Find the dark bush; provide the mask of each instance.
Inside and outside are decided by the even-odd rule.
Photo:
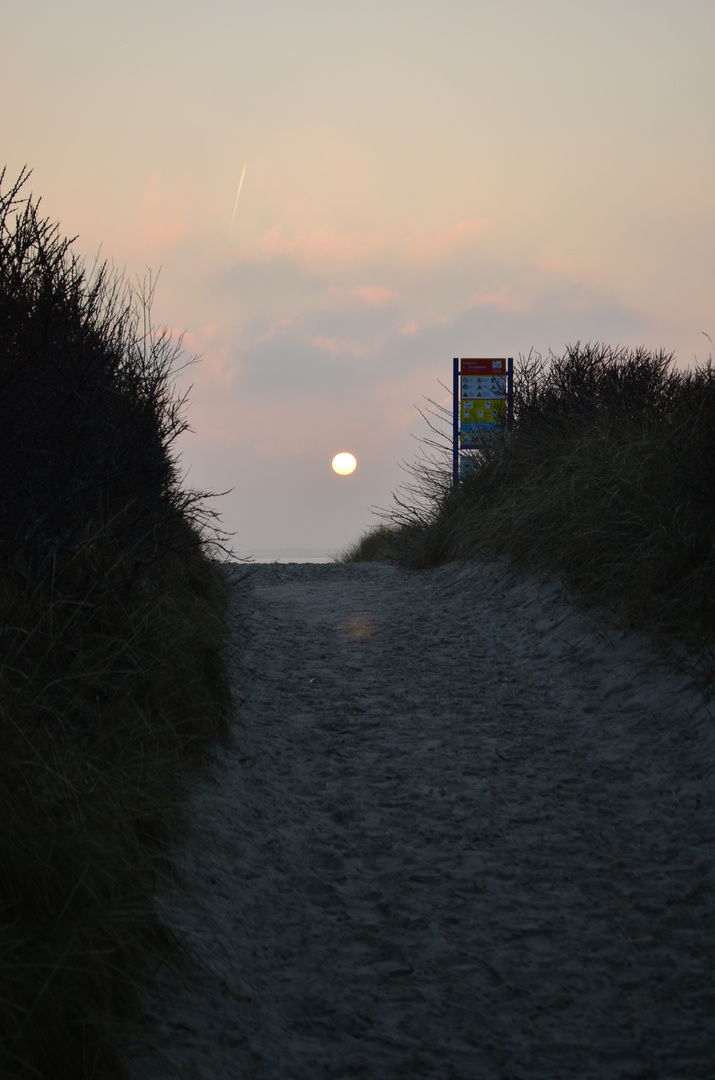
[[[562,357],[551,355],[545,360],[540,356],[532,354],[518,364],[514,398],[515,421],[519,427],[552,425],[560,430],[567,421],[588,422],[612,412],[624,417],[639,419],[649,414],[664,415],[681,390],[681,376],[672,368],[674,356],[663,351],[652,352],[643,347],[631,350],[595,343],[577,344],[568,346]]]
[[[172,381],[181,343],[174,344],[166,331],[154,332],[150,320],[151,290],[139,296],[103,263],[88,274],[82,261],[72,253],[72,241],[61,237],[57,226],[39,215],[39,202],[21,194],[28,178],[27,172],[5,191],[0,178],[0,498],[0,554],[24,572],[60,552],[74,551],[93,534],[134,546],[137,566],[152,561],[159,549],[176,541],[174,525],[201,502],[180,490],[171,444],[186,427],[182,400],[174,395]]]
[[[103,265],[88,273],[57,228],[39,215],[39,202],[23,195],[26,172],[6,191],[0,176],[0,1076],[9,1080],[116,1080],[127,1075],[126,1056],[151,1038],[141,1012],[141,991],[160,963],[181,969],[182,947],[159,916],[155,899],[157,883],[172,881],[168,844],[186,825],[186,798],[193,777],[215,741],[228,739],[232,700],[224,663],[226,584],[214,556],[218,539],[199,493],[181,490],[173,444],[186,425],[172,382],[181,347],[151,327],[151,290],[136,293]]]

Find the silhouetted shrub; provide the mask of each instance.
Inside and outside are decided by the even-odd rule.
[[[174,524],[199,512],[200,496],[181,492],[171,444],[186,427],[182,412],[184,401],[174,395],[172,379],[181,344],[173,343],[167,331],[154,331],[150,321],[151,291],[141,296],[103,263],[90,274],[54,224],[39,215],[39,202],[21,194],[29,174],[25,173],[7,190],[2,190],[3,172],[0,184],[0,553],[23,571],[61,552],[74,552],[94,535],[104,543],[120,538],[135,548],[137,567],[151,561],[159,548],[178,540]]]
[[[224,662],[226,589],[201,493],[182,491],[172,444],[187,425],[172,380],[181,346],[150,325],[151,291],[136,294],[102,264],[89,275],[55,225],[39,216],[39,203],[22,194],[27,172],[5,191],[0,176],[0,1076],[5,1080],[118,1080],[127,1076],[127,1054],[151,1040],[141,1009],[141,991],[160,963],[180,970],[183,946],[163,923],[154,900],[158,882],[172,879],[167,845],[185,825],[188,785],[214,742],[228,739],[232,699]]]
[[[549,424],[561,430],[569,420],[584,424],[610,412],[637,420],[649,414],[663,416],[682,390],[682,378],[672,367],[674,356],[663,351],[652,352],[642,347],[632,350],[595,343],[577,344],[568,346],[562,357],[551,355],[546,359],[534,354],[522,359],[517,367],[514,391],[515,424],[522,429],[535,425],[542,429]]]

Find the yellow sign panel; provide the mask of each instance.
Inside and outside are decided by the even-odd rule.
[[[502,421],[505,417],[506,403],[503,399],[494,400],[486,399],[472,399],[468,400],[462,399],[461,404],[461,421],[469,423],[494,423]]]

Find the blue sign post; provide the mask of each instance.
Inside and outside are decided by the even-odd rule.
[[[483,359],[453,359],[453,487],[458,487],[460,468],[460,450],[480,448],[495,432],[502,430],[504,423],[510,429],[513,415],[513,358]]]

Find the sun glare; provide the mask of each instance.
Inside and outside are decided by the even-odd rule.
[[[340,452],[332,459],[332,467],[335,472],[340,475],[350,475],[355,469],[357,464],[356,459],[352,454],[345,452]]]

